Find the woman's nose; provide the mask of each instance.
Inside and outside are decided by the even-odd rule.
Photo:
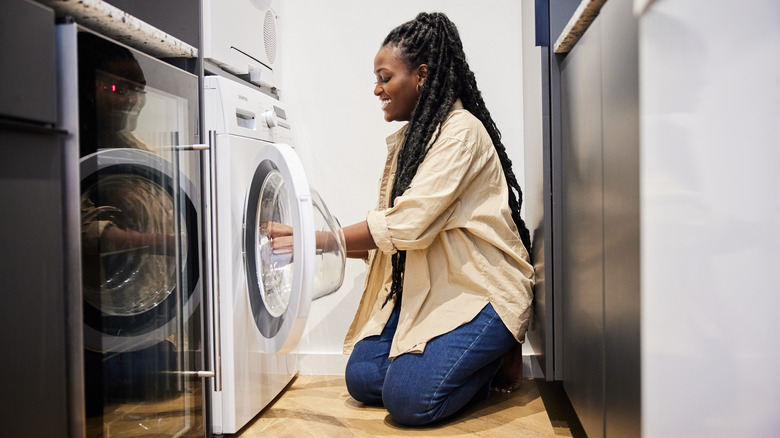
[[[375,85],[374,92],[375,96],[379,96],[382,92],[383,90],[379,83],[377,82]]]

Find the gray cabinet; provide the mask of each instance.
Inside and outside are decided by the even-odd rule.
[[[1,397],[3,432],[7,436],[30,436],[51,437],[68,436],[68,416],[66,298],[65,234],[63,225],[62,172],[62,149],[64,137],[43,129],[0,121],[0,142],[5,159],[0,160],[0,204],[4,206],[0,221],[2,254],[0,258],[0,334],[4,356],[0,370],[6,381]]]
[[[58,119],[54,19],[53,12],[34,2],[25,0],[1,0],[0,24],[0,154],[0,204],[2,208],[0,220],[0,344],[3,354],[0,370],[4,383],[0,399],[3,436],[53,437],[83,436],[83,426],[80,356],[80,338],[73,336],[72,323],[79,327],[81,322],[73,316],[81,302],[73,294],[80,293],[79,276],[77,205],[67,181],[69,175],[74,175],[78,152],[65,147],[67,133],[54,129]]]
[[[604,229],[603,243],[604,253],[604,313],[605,435],[612,437],[635,437],[640,435],[640,254],[639,111],[638,38],[637,22],[631,11],[632,2],[623,0],[614,1],[605,5],[600,15],[602,64],[603,193]]]
[[[54,124],[57,120],[57,107],[55,54],[54,15],[52,11],[38,4],[28,0],[0,0],[0,60],[2,64],[0,72],[0,116],[42,123]]]
[[[551,156],[551,183],[552,241],[545,250],[554,252],[552,269],[554,282],[555,379],[560,380],[589,437],[634,437],[640,435],[640,407],[639,184],[639,113],[637,25],[630,0],[609,0],[569,54],[550,54],[548,68],[549,125],[547,134]],[[550,7],[550,46],[559,37],[561,18],[569,19],[559,3]]]
[[[572,51],[561,61],[561,172],[562,186],[559,192],[562,217],[560,266],[562,283],[559,291],[562,302],[561,320],[563,349],[562,365],[564,387],[588,435],[593,437],[603,436],[604,362],[604,251],[603,247],[604,227],[603,193],[604,175],[602,125],[601,51],[600,36],[597,29],[591,28]]]

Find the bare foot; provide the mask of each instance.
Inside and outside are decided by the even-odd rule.
[[[507,393],[514,391],[520,388],[522,382],[523,372],[522,345],[518,344],[503,355],[501,367],[493,379],[491,388],[495,391]]]

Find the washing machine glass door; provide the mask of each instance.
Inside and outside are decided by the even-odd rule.
[[[310,190],[302,165],[291,147],[279,144],[270,144],[261,149],[259,161],[247,196],[244,229],[244,253],[250,303],[258,336],[267,352],[288,352],[295,347],[304,329],[310,304],[318,289],[317,272],[322,260],[344,259],[343,235],[338,225],[334,234],[327,226],[318,226],[316,218],[322,216],[314,201],[318,196]],[[326,288],[334,289],[334,281],[328,281]],[[335,276],[343,278],[343,265]]]
[[[294,241],[292,209],[294,206],[288,192],[288,188],[279,169],[273,169],[265,176],[258,198],[258,213],[252,225],[254,229],[260,230],[249,244],[259,249],[260,256],[254,259],[254,272],[258,273],[254,279],[258,287],[258,294],[264,308],[272,318],[280,318],[288,308],[292,291],[294,274],[293,253]],[[265,322],[273,320],[268,318],[261,318],[256,321],[262,332],[271,338],[278,329],[278,325],[271,327]],[[274,248],[273,233],[278,234],[277,243],[286,237],[291,245],[284,248]]]
[[[316,300],[337,291],[343,283],[346,263],[346,246],[342,228],[336,217],[332,215],[317,191],[313,189],[311,191],[313,203],[315,234],[315,264],[312,299]]]
[[[192,151],[198,124],[198,77],[178,68],[89,31],[65,25],[60,30],[64,66],[78,65],[78,75],[70,86],[78,89],[78,110],[80,161],[81,258],[84,355],[84,394],[86,430],[90,436],[190,436],[202,425],[203,402],[200,393],[203,384],[197,373],[203,364],[200,264],[200,154]],[[129,418],[118,418],[116,412],[134,412]]]

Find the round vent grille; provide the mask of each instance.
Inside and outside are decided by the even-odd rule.
[[[271,11],[266,11],[264,26],[264,40],[266,53],[268,61],[272,64],[274,64],[277,50],[276,31],[275,18]]]

